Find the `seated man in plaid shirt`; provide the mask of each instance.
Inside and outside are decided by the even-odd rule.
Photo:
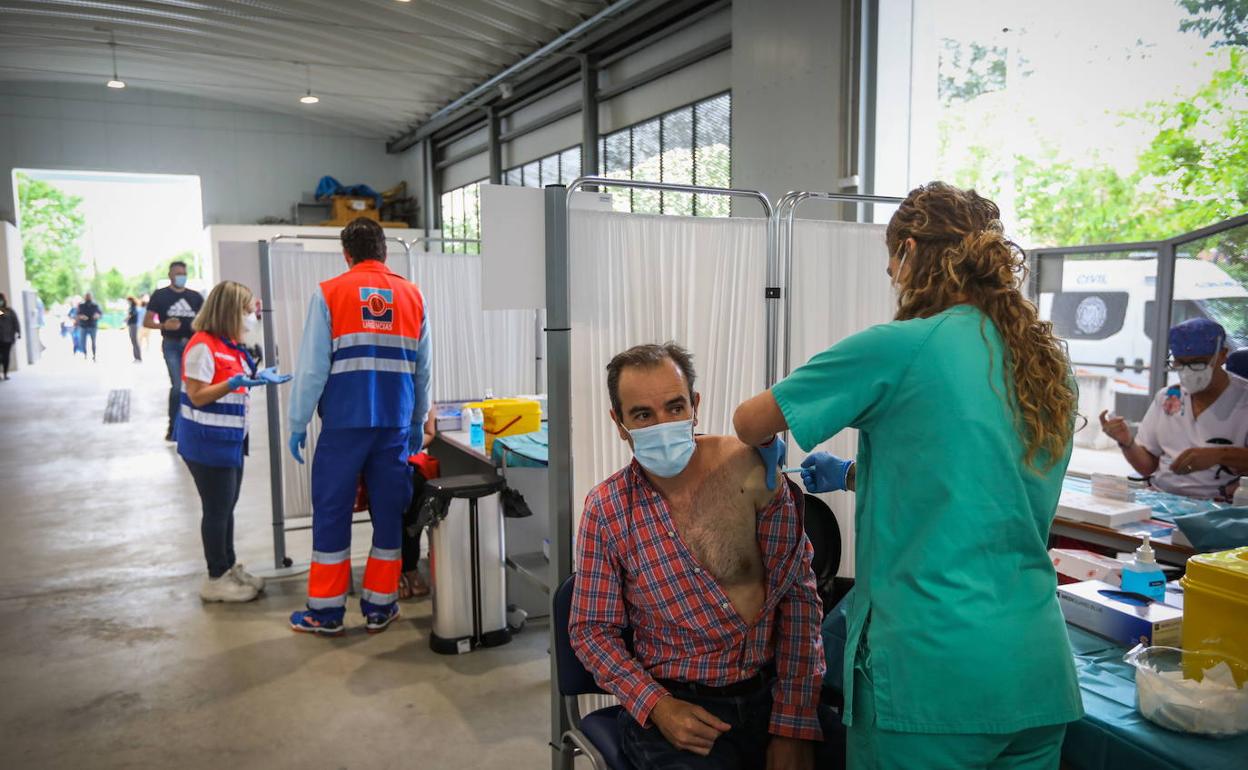
[[[802,528],[800,494],[761,461],[759,452],[730,436],[694,436],[699,398],[690,354],[675,344],[637,346],[616,356],[607,367],[612,421],[633,450],[635,461],[590,491],[580,525],[578,571],[569,628],[574,651],[601,686],[621,700],[621,746],[636,768],[727,768],[779,770],[813,767],[813,742],[822,738],[816,711],[824,664],[819,627],[822,611],[811,566],[812,550]],[[621,637],[626,626],[634,633],[631,651]]]

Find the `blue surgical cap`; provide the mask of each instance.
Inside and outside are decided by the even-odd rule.
[[[1219,324],[1207,318],[1194,318],[1183,322],[1171,328],[1169,332],[1169,345],[1172,355],[1177,358],[1194,357],[1211,357],[1224,346],[1226,337],[1224,328]]]
[[[1228,356],[1226,367],[1228,371],[1241,377],[1248,379],[1248,348],[1244,348],[1235,351]]]

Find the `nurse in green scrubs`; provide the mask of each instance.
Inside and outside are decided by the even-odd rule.
[[[887,226],[888,272],[899,292],[896,320],[839,341],[773,387],[740,405],[733,418],[738,437],[761,446],[786,429],[807,452],[848,427],[860,431],[856,463],[819,452],[805,459],[803,478],[811,491],[856,490],[856,582],[849,611],[844,675],[850,768],[1057,768],[1066,724],[1083,716],[1066,628],[1055,597],[1056,577],[1045,548],[1070,453],[1077,398],[1063,346],[1019,290],[1024,273],[1022,252],[1003,236],[997,205],[973,193],[937,182],[912,190]]]

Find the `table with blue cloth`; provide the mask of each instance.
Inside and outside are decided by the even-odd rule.
[[[1135,669],[1123,661],[1126,649],[1109,640],[1073,626],[1067,625],[1085,712],[1083,719],[1069,725],[1063,748],[1063,766],[1077,770],[1177,770],[1185,767],[1194,770],[1248,769],[1248,735],[1222,740],[1168,731],[1146,720],[1135,708]],[[824,619],[822,631],[827,667],[824,686],[839,691],[842,687],[841,674],[846,640],[845,609],[847,601],[852,601],[852,590]]]
[[[1050,534],[1121,551],[1132,551],[1140,544],[1142,532],[1149,532],[1159,562],[1182,566],[1193,553],[1237,547],[1248,537],[1248,518],[1243,511],[1221,503],[1184,497],[1149,488],[1134,491],[1134,500],[1153,508],[1152,523],[1140,522],[1115,528],[1057,518],[1053,522]],[[1063,490],[1091,493],[1091,482],[1086,478],[1067,476],[1063,483]],[[1173,527],[1179,527],[1196,548],[1172,542]]]
[[[1146,720],[1135,708],[1135,669],[1122,660],[1127,650],[1106,639],[1070,625],[1068,627],[1086,716],[1068,727],[1062,754],[1064,764],[1076,770],[1177,770],[1185,767],[1194,770],[1227,770],[1248,768],[1248,735],[1221,740],[1169,731]]]

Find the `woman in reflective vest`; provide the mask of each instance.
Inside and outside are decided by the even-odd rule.
[[[180,404],[174,431],[178,449],[194,479],[202,504],[201,534],[209,576],[199,591],[202,601],[250,601],[263,589],[263,581],[247,573],[235,558],[233,547],[234,508],[240,492],[247,441],[248,389],[255,386],[275,384],[289,380],[290,376],[277,375],[275,366],[257,373],[254,361],[241,344],[244,336],[257,322],[257,305],[249,288],[232,281],[224,281],[214,287],[191,326],[196,331],[183,352]]]

